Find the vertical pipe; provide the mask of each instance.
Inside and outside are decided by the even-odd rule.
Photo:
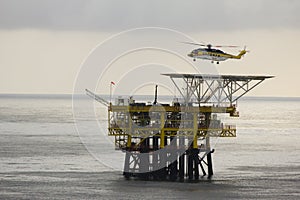
[[[207,157],[208,173],[208,178],[210,178],[213,174],[212,158],[211,153],[210,142],[210,138],[208,135],[206,138],[206,151],[208,152],[206,157]]]
[[[164,112],[161,112],[161,117],[160,122],[161,120],[160,124],[161,122],[160,139],[160,148],[164,148],[165,144],[165,138],[164,140],[165,136],[164,131],[165,119]]]
[[[127,149],[128,151],[131,147],[131,135],[127,135],[127,143],[126,147],[127,145]],[[126,137],[126,136],[125,135],[125,137]]]
[[[129,124],[126,124],[126,128],[128,125],[129,131],[127,145],[127,151],[131,149],[132,143],[131,144],[132,135],[131,137],[132,130],[132,126],[133,120],[131,118],[130,113],[127,113],[126,117],[125,115],[125,122],[127,117],[127,123]]]
[[[167,162],[167,155],[166,151],[160,151],[159,156],[159,169],[157,173],[159,178],[163,180],[166,179],[167,171],[166,172],[167,168],[166,164]],[[161,123],[160,132],[160,149],[163,149],[167,144],[167,136],[166,138],[164,130],[165,126],[165,112],[160,112],[160,125]]]
[[[194,135],[193,144],[193,155],[194,171],[194,175],[196,180],[200,179],[199,178],[199,168],[198,155],[199,151],[198,146],[198,139],[197,135],[198,131],[198,111],[194,113],[193,114],[193,124],[194,132],[193,137]]]
[[[209,154],[208,152],[207,157],[208,171],[208,178],[212,178],[211,177],[213,174],[212,157],[210,152]]]
[[[184,153],[181,155],[179,155],[179,178],[182,182],[184,180],[185,170],[185,155]],[[184,136],[179,136],[179,148],[184,148]]]
[[[193,160],[192,149],[190,148],[186,151],[188,151],[187,156],[187,160],[188,164],[187,162],[188,172],[188,179],[191,180],[193,179]]]
[[[155,88],[155,96],[153,104],[156,105],[157,103],[157,89],[158,85],[156,85]]]
[[[130,163],[131,149],[132,143],[131,139],[131,135],[128,135],[127,145],[126,150],[125,158],[124,167],[123,175],[128,179],[130,176]],[[129,133],[131,133],[132,121],[129,114],[127,115],[128,119]]]
[[[198,114],[199,113],[195,112],[193,114],[193,130],[194,128],[193,133],[193,147],[194,149],[198,149],[198,143],[197,145],[198,141],[197,143],[198,137],[197,138],[198,128],[198,122],[197,120]]]
[[[198,157],[199,149],[193,149],[193,153],[194,169],[194,176],[197,181],[199,178],[199,161]]]
[[[206,140],[206,150],[207,154],[206,158],[207,157],[208,173],[208,178],[210,178],[213,174],[212,158],[211,155],[210,138],[208,134],[207,133]],[[210,121],[211,113],[206,113],[205,115],[206,125],[209,130],[210,125]]]

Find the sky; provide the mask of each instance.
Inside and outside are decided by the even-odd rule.
[[[71,94],[79,72],[92,50],[112,36],[129,29],[145,27],[158,27],[174,30],[189,36],[193,41],[218,44],[247,46],[250,51],[242,60],[228,60],[214,67],[222,74],[252,74],[274,75],[274,79],[267,80],[249,94],[255,96],[300,97],[300,70],[298,62],[300,43],[300,1],[294,0],[253,0],[249,1],[233,0],[218,0],[204,1],[200,0],[180,1],[175,0],[153,1],[140,0],[134,1],[115,0],[107,1],[85,0],[22,0],[0,0],[0,93],[51,94]],[[118,44],[135,43],[134,37],[129,37]],[[142,61],[145,55],[135,56],[129,56],[132,63],[134,59]],[[198,66],[207,65],[207,61],[198,61]],[[185,46],[181,48],[188,51],[194,48]],[[235,54],[239,51],[223,49]],[[161,37],[157,37],[160,43],[165,41]],[[111,75],[112,80],[117,78]],[[186,56],[187,52],[181,56]]]

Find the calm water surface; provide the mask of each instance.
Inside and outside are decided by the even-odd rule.
[[[74,122],[71,97],[67,96],[5,95],[0,95],[0,199],[7,199],[164,199],[289,199],[300,199],[300,99],[258,98],[249,98],[238,103],[240,117],[234,119],[224,115],[219,116],[226,122],[236,124],[238,130],[236,138],[219,138],[213,141],[213,147],[216,151],[213,156],[215,176],[210,181],[205,177],[196,183],[160,182],[150,181],[124,180],[120,172],[123,162],[123,154],[115,150],[106,133],[101,135],[103,144],[103,155],[110,155],[95,158],[87,151],[78,134]],[[96,104],[96,117],[104,131],[106,127],[106,108]],[[87,116],[81,116],[87,123],[91,119]]]

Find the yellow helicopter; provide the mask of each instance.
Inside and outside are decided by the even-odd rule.
[[[183,43],[193,45],[201,46],[205,46],[207,48],[202,48],[194,49],[191,53],[187,54],[189,57],[193,58],[193,61],[197,61],[195,60],[198,59],[211,60],[212,63],[216,62],[218,65],[220,61],[224,61],[228,59],[241,59],[242,56],[248,52],[245,46],[243,50],[242,49],[238,55],[234,55],[226,53],[219,49],[215,49],[211,47],[218,47],[216,48],[223,47],[236,48],[240,46],[236,46],[230,45],[231,46],[220,45],[216,45],[206,44],[208,45],[203,44],[187,42],[183,42]]]

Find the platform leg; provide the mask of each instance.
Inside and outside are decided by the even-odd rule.
[[[185,155],[184,153],[181,155],[179,155],[179,178],[182,182],[184,180],[185,170]],[[184,139],[185,138],[181,137],[179,139],[179,148],[184,148]]]
[[[199,178],[199,161],[198,156],[199,150],[197,149],[193,149],[193,155],[194,171],[194,176],[197,181]]]
[[[140,153],[140,171],[141,172],[139,175],[142,179],[147,180],[149,179],[149,174],[150,174],[149,170],[150,164],[149,154],[146,153],[149,153],[149,138],[146,138],[142,143]]]
[[[188,179],[191,180],[193,179],[193,157],[191,149],[189,149],[187,155],[187,160],[188,164],[187,162],[188,172]]]
[[[211,178],[212,174],[213,176],[213,172],[212,159],[211,152],[207,154],[207,158],[208,172],[208,178]]]
[[[159,179],[159,175],[158,171],[159,172],[158,168],[159,156],[157,151],[159,147],[159,142],[158,144],[159,137],[157,136],[153,136],[153,150],[155,153],[153,154],[152,163],[153,168],[152,175],[154,180],[158,180]]]
[[[184,154],[180,156],[179,159],[179,178],[181,181],[184,180],[185,168],[185,154]]]
[[[127,151],[126,152],[125,156],[124,169],[123,174],[125,178],[129,178],[130,177],[129,168],[129,164],[131,153]]]

